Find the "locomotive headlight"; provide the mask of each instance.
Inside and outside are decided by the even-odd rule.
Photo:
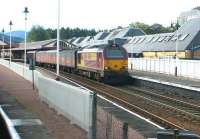
[[[128,69],[128,66],[126,65],[125,64],[124,69]]]

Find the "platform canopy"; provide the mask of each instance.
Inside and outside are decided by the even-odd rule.
[[[2,47],[7,48],[8,44],[7,44],[4,42],[0,40],[0,49],[4,48]]]

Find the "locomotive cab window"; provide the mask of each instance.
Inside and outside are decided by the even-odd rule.
[[[106,57],[109,58],[124,58],[124,52],[122,50],[118,49],[110,49],[106,51]]]

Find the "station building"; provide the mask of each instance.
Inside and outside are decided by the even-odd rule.
[[[51,50],[55,50],[57,47],[57,40],[55,39],[51,39],[49,40],[40,41],[34,42],[28,42],[27,45],[27,49],[26,47],[27,52],[30,51],[40,51]],[[15,48],[12,48],[12,57],[16,59],[23,59],[24,57],[24,43],[20,43],[18,44],[17,44]],[[60,40],[60,49],[66,49],[71,48],[74,46],[70,44],[64,41],[65,40]]]
[[[0,40],[0,56],[2,57],[6,57],[7,56],[6,49],[9,49],[9,44],[4,41]]]
[[[1,39],[0,42],[0,50],[8,48],[8,44],[7,43],[2,41]]]
[[[180,58],[185,58],[189,59],[193,58],[196,59],[200,59],[200,18],[196,18],[196,19],[191,20],[186,23],[179,28],[176,32],[171,33],[167,33],[151,35],[136,36],[131,38],[127,38],[127,42],[124,46],[128,52],[129,53],[129,57],[141,57],[156,58],[171,57],[175,57],[177,51],[177,56]]]
[[[103,32],[99,32],[96,36],[92,37],[90,37],[92,36],[75,38],[67,40],[67,42],[73,44],[74,46],[81,47],[88,47],[95,44],[103,44],[107,43],[108,40],[112,40],[118,38],[122,39],[123,46],[127,51],[129,53],[129,57],[135,57],[158,58],[164,58],[168,57],[172,58],[176,57],[176,53],[179,58],[190,59],[200,59],[200,18],[195,18],[190,20],[189,20],[179,28],[176,32],[170,33],[155,34],[151,35],[146,35],[142,30],[129,28],[118,29],[108,32],[107,31]]]
[[[178,18],[178,22],[181,26],[182,25],[193,19],[198,18],[200,18],[200,7],[196,7],[198,8],[195,8],[189,11],[182,12]]]

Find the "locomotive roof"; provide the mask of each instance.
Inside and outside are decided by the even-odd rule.
[[[79,51],[78,52],[78,53],[91,52],[103,52],[104,49],[97,48],[89,49],[85,48],[87,49],[83,49]]]

